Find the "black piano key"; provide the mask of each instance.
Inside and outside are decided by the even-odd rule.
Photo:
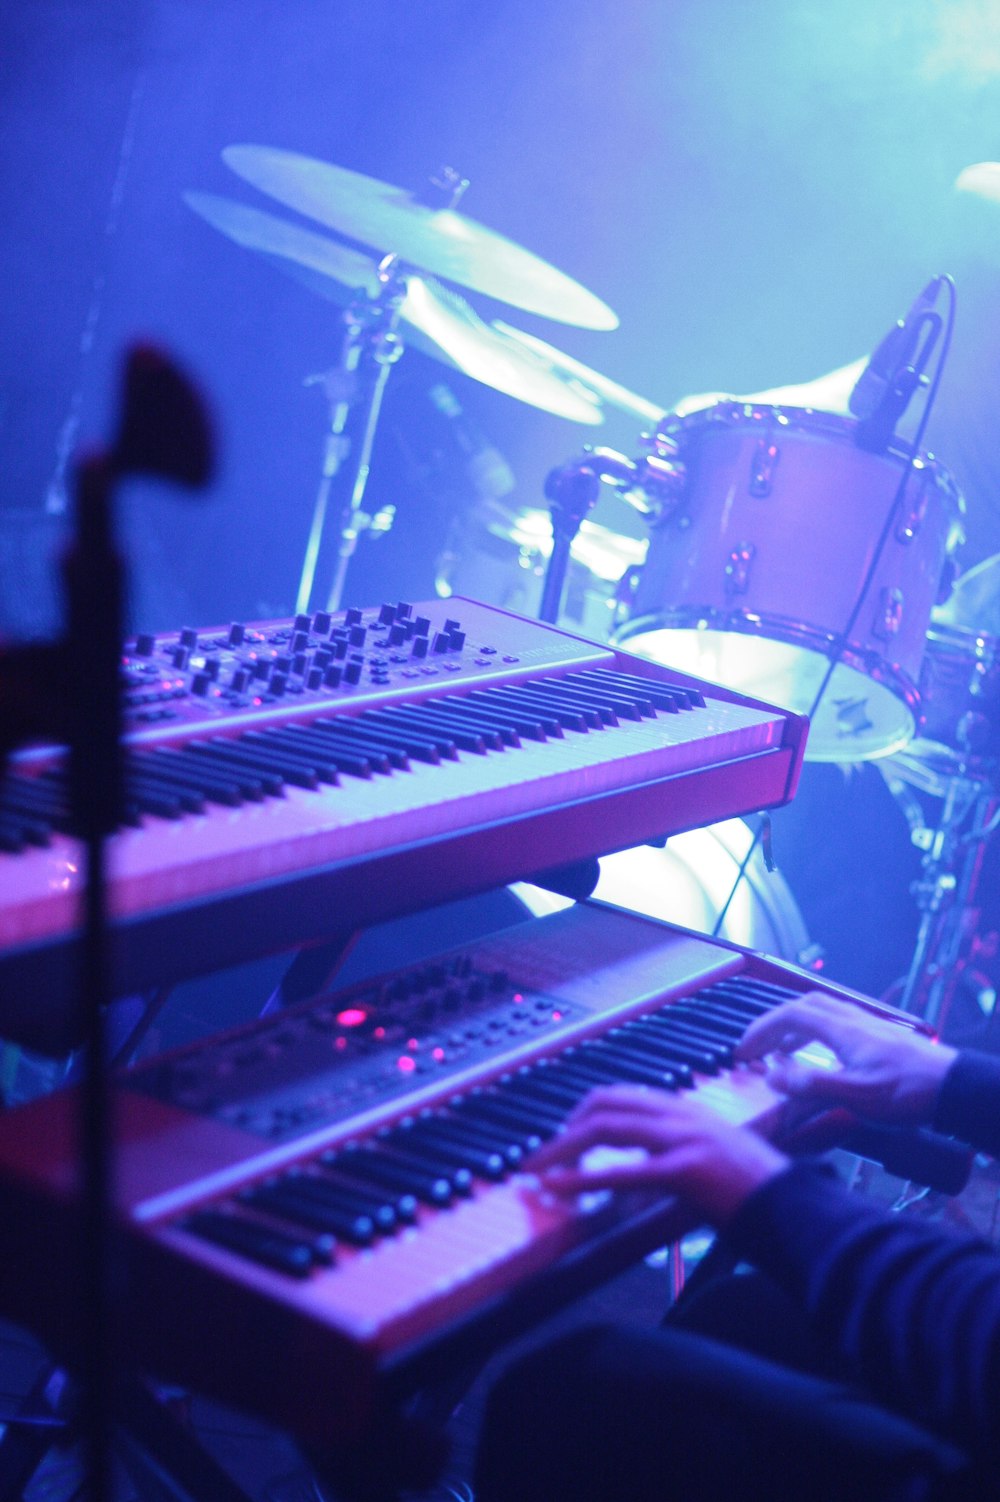
[[[677,1075],[649,1059],[644,1059],[630,1049],[603,1040],[582,1045],[579,1056],[584,1063],[596,1061],[616,1071],[622,1081],[645,1084],[668,1091],[677,1087]]]
[[[535,1117],[525,1108],[520,1109],[511,1101],[504,1101],[495,1093],[477,1092],[449,1105],[450,1112],[473,1121],[493,1123],[505,1130],[524,1155],[534,1152],[545,1139]]]
[[[739,1020],[745,1026],[756,1017],[773,1009],[771,1003],[763,1003],[748,999],[743,1000],[724,994],[712,994],[710,1005],[723,1009],[735,1020]]]
[[[570,729],[586,734],[590,728],[601,728],[602,722],[599,715],[581,702],[571,703],[565,695],[554,696],[536,692],[523,682],[507,686],[507,691],[516,694],[519,705],[541,716],[543,726],[547,728],[551,720],[562,729]],[[498,689],[498,693],[506,690]]]
[[[455,706],[461,701],[448,699],[429,699],[420,702],[419,706],[412,706],[431,716],[447,730],[476,736],[486,751],[501,751],[516,738],[516,733],[508,726],[506,737],[501,726],[490,724],[485,716],[477,717],[461,711]],[[401,705],[401,709],[409,710],[411,706]]]
[[[478,1175],[496,1180],[501,1179],[507,1173],[507,1165],[500,1153],[482,1148],[473,1142],[456,1140],[451,1132],[441,1128],[433,1119],[421,1120],[400,1125],[392,1131],[388,1139],[391,1148],[412,1154],[432,1164],[439,1163],[450,1169],[468,1172],[469,1176]]]
[[[393,717],[432,737],[441,735],[442,745],[453,744],[459,749],[475,754],[485,754],[487,750],[486,740],[481,731],[472,729],[453,717],[426,709],[422,706],[402,704],[388,711]]]
[[[359,1205],[363,1205],[366,1213],[371,1215],[377,1226],[382,1226],[388,1211],[397,1224],[408,1224],[414,1222],[417,1212],[417,1200],[412,1194],[391,1192],[382,1187],[376,1186],[359,1174],[354,1174],[343,1156],[332,1151],[321,1156],[323,1179],[347,1191],[351,1191],[360,1196]]]
[[[448,1176],[424,1173],[402,1164],[374,1148],[349,1148],[329,1156],[335,1162],[337,1171],[358,1179],[369,1187],[383,1189],[440,1208],[451,1204],[454,1198],[454,1190]]]
[[[242,800],[261,801],[267,796],[277,796],[283,793],[283,780],[270,769],[265,769],[257,762],[203,741],[192,741],[185,744],[182,754],[188,766],[204,768],[206,775],[212,775],[223,785],[228,777],[235,785]]]
[[[714,1033],[722,1040],[737,1041],[746,1029],[746,1019],[734,1015],[723,1008],[681,1002],[676,1008],[678,1018],[690,1018]]]
[[[247,730],[234,739],[226,737],[213,738],[211,744],[226,753],[236,750],[241,758],[247,758],[248,764],[260,766],[264,771],[279,776],[289,783],[314,791],[320,782],[337,782],[336,769],[329,765],[322,765],[312,758],[305,758],[270,740],[269,732]]]
[[[376,774],[389,776],[393,769],[393,760],[386,751],[373,745],[365,746],[352,739],[349,734],[339,734],[325,727],[318,728],[314,725],[289,724],[281,733],[288,736],[290,745],[298,740],[304,753],[313,748],[315,754],[332,757],[339,770],[366,777]],[[360,765],[355,772],[349,762],[356,760]],[[401,764],[409,765],[404,755],[399,758]]]
[[[667,1037],[703,1050],[714,1057],[717,1067],[729,1053],[729,1045],[708,1029],[689,1018],[672,1016],[672,1008],[666,1012],[645,1018],[649,1025],[658,1029]]]
[[[21,853],[27,846],[20,825],[0,819],[0,850],[9,853]]]
[[[181,797],[163,787],[157,787],[151,783],[144,783],[141,779],[129,778],[127,786],[127,798],[133,802],[140,813],[166,819],[178,819],[185,812]]]
[[[527,1071],[507,1087],[513,1095],[529,1100],[535,1098],[568,1112],[577,1104],[589,1086],[579,1078],[571,1078],[571,1071],[565,1067],[558,1073],[554,1066],[545,1070],[535,1069]]]
[[[304,765],[313,765],[323,782],[336,782],[338,771],[364,779],[371,779],[375,769],[371,760],[359,752],[344,745],[340,748],[331,740],[322,745],[310,743],[304,745],[302,735],[289,727],[288,731],[281,730],[267,731],[267,744],[280,752],[290,752]],[[383,757],[381,770],[387,772],[389,768],[388,759]]]
[[[492,734],[498,735],[503,743],[509,747],[518,748],[521,743],[517,729],[510,720],[506,720],[498,710],[492,712],[470,702],[467,695],[457,695],[446,700],[436,699],[424,701],[429,704],[447,706],[449,712],[471,723],[481,726]]]
[[[397,1216],[393,1207],[383,1198],[379,1199],[355,1186],[344,1183],[325,1173],[298,1173],[288,1179],[297,1189],[323,1203],[329,1203],[371,1219],[379,1234],[391,1234],[397,1227]]]
[[[612,674],[602,674],[598,684],[593,681],[593,675],[574,671],[564,675],[562,682],[570,685],[594,692],[607,699],[612,705],[625,704],[629,705],[644,717],[650,718],[656,715],[656,706],[651,696],[647,693],[644,685],[637,684],[628,688],[615,683]]]
[[[473,1113],[457,1110],[436,1113],[431,1118],[438,1132],[451,1134],[456,1142],[469,1142],[499,1155],[509,1168],[517,1168],[524,1156],[524,1148],[513,1139],[515,1134],[501,1129],[498,1125],[479,1118]]]
[[[684,1010],[678,1007],[675,1015],[664,1021],[667,1028],[683,1030],[687,1035],[699,1038],[712,1047],[725,1050],[731,1047],[742,1032],[739,1028],[731,1027],[707,1016],[696,1010]]]
[[[195,791],[208,801],[227,806],[239,806],[245,801],[239,780],[230,771],[224,772],[212,767],[202,758],[190,757],[172,747],[156,747],[141,754],[144,759],[148,756],[155,775],[162,779],[176,782]],[[256,784],[256,793],[249,796],[258,800],[263,797],[263,790]]]
[[[519,717],[517,722],[520,733],[536,740],[563,737],[563,729],[553,707],[538,696],[530,696],[522,692],[522,685],[518,683],[509,685],[496,685],[486,689],[474,690],[468,696],[473,702],[499,708]]]
[[[624,1030],[643,1041],[653,1038],[656,1046],[664,1050],[664,1056],[678,1063],[703,1073],[717,1073],[720,1067],[718,1052],[684,1042],[677,1034],[657,1033],[656,1028],[644,1028],[640,1021],[627,1023]]]
[[[597,683],[606,680],[615,685],[621,685],[626,692],[634,688],[649,698],[655,706],[669,712],[676,712],[705,707],[704,695],[697,689],[672,683],[665,683],[639,676],[610,670],[595,670],[581,669],[573,675]]]
[[[180,1224],[180,1228],[200,1238],[240,1254],[263,1265],[295,1277],[305,1278],[315,1266],[315,1252],[309,1242],[267,1227],[246,1218],[220,1211],[203,1210],[188,1216]]]
[[[435,726],[427,719],[405,713],[394,707],[382,707],[377,710],[368,711],[360,717],[364,722],[379,723],[394,731],[398,730],[401,738],[407,741],[413,736],[417,736],[426,744],[434,746],[440,756],[446,759],[456,760],[459,747],[454,736],[441,727]]]
[[[386,1134],[376,1139],[379,1150],[400,1162],[425,1172],[442,1175],[448,1179],[455,1194],[466,1196],[471,1194],[473,1186],[473,1174],[466,1166],[456,1164],[449,1158],[427,1146],[420,1147],[415,1143],[411,1147],[397,1137]]]
[[[580,686],[567,685],[562,679],[532,680],[526,686],[529,692],[535,690],[545,702],[574,705],[593,717],[594,725],[612,729],[620,724],[618,709],[608,701]]]
[[[529,706],[491,697],[492,690],[475,690],[465,696],[474,707],[484,708],[487,713],[505,716],[520,738],[543,743],[548,738],[540,715],[532,714]]]
[[[440,762],[443,754],[436,739],[432,739],[419,734],[410,727],[389,720],[378,711],[367,711],[352,718],[354,723],[359,725],[374,741],[401,748],[413,759],[435,764]],[[450,759],[455,759],[458,753],[454,749]]]
[[[181,811],[187,813],[202,813],[205,807],[205,799],[196,792],[180,784],[158,776],[144,764],[126,767],[127,786],[130,792],[138,796],[141,790],[143,795],[162,796],[176,801]]]
[[[345,715],[335,719],[321,719],[311,722],[308,728],[323,736],[330,735],[357,749],[376,765],[376,759],[385,758],[391,767],[400,770],[409,770],[410,760],[406,749],[389,736],[379,736],[365,729],[354,716]]]
[[[0,808],[21,812],[39,817],[55,825],[68,814],[68,798],[64,785],[43,781],[37,777],[20,776],[12,774],[0,783]]]
[[[705,1015],[710,1018],[731,1024],[745,1030],[751,1020],[760,1014],[759,1009],[725,998],[713,997],[711,1001],[705,1005]]]
[[[690,1087],[693,1082],[691,1067],[686,1060],[680,1060],[671,1051],[666,1041],[653,1034],[640,1035],[628,1030],[625,1026],[618,1026],[605,1035],[608,1041],[629,1050],[634,1056],[661,1067],[673,1075],[676,1087]]]
[[[723,981],[714,983],[710,991],[759,1001],[765,1010],[797,997],[803,993],[799,990],[776,982],[770,982],[749,977],[730,977]]]
[[[568,698],[591,704],[602,712],[610,712],[621,718],[637,721],[644,717],[643,711],[632,699],[604,688],[593,688],[583,683],[573,683],[568,677],[546,682],[547,691],[564,693]],[[654,713],[650,705],[650,714]]]
[[[705,695],[702,690],[695,686],[674,681],[657,681],[640,674],[622,673],[613,669],[613,677],[622,678],[627,684],[636,680],[643,689],[651,694],[658,693],[668,694],[677,698],[681,705],[693,709],[706,707]]]
[[[560,1127],[565,1118],[565,1103],[546,1099],[536,1092],[530,1093],[521,1087],[518,1077],[504,1077],[494,1085],[496,1095],[502,1106],[516,1110],[534,1130],[550,1134]]]
[[[297,1188],[297,1178],[293,1176],[286,1179],[245,1193],[241,1198],[245,1203],[296,1223],[332,1234],[354,1245],[366,1246],[374,1240],[375,1226],[370,1217],[358,1214],[350,1209],[327,1203]]]

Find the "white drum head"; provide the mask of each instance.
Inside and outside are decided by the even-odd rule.
[[[736,631],[661,628],[629,634],[627,628],[619,638],[624,649],[664,665],[799,714],[811,714],[828,667],[828,659],[819,652],[768,637]],[[835,667],[810,724],[806,753],[809,760],[844,762],[861,761],[889,755],[904,747],[914,735],[915,719],[908,686],[889,674],[881,675],[876,664],[869,673],[842,662]]]

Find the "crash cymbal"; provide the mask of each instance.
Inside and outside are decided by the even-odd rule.
[[[575,380],[606,404],[616,407],[643,422],[655,425],[667,414],[663,405],[652,403],[535,336],[513,327],[500,320],[493,320],[492,327],[517,344],[536,353],[556,371]]]
[[[429,279],[413,274],[407,278],[407,293],[401,308],[405,342],[480,382],[555,415],[592,426],[602,423],[603,415],[597,398],[541,355],[484,322],[461,297]],[[374,259],[297,224],[223,196],[190,191],[183,196],[190,207],[231,240],[262,255],[314,291],[344,306],[356,291],[373,298],[379,287]]]
[[[263,192],[333,230],[373,249],[379,257],[394,253],[409,266],[529,311],[571,324],[596,329],[614,329],[619,321],[612,310],[584,287],[532,253],[451,208],[430,208],[409,192],[308,156],[274,148],[241,144],[225,148],[222,159],[237,174]]]
[[[989,161],[970,165],[960,172],[955,183],[955,188],[960,191],[969,192],[990,200],[1000,201],[1000,162]]]

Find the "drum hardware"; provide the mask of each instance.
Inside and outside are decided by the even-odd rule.
[[[749,587],[750,566],[755,555],[756,550],[752,542],[742,542],[733,549],[730,555],[730,559],[725,568],[725,587],[727,594],[745,594]]]
[[[774,482],[774,471],[780,457],[780,447],[774,442],[761,437],[757,443],[753,458],[748,489],[750,494],[757,498],[765,498],[771,495]]]
[[[443,169],[422,194],[416,194],[311,157],[275,148],[243,144],[226,147],[221,156],[229,168],[254,187],[330,229],[361,244],[382,249],[389,247],[410,269],[422,271],[524,310],[575,326],[599,330],[612,330],[619,324],[616,314],[590,291],[531,252],[455,210],[469,183],[452,169]]]
[[[980,913],[975,901],[987,845],[1000,824],[1000,797],[993,781],[958,775],[948,778],[937,820],[931,824],[914,815],[912,805],[909,814],[912,841],[922,852],[921,875],[911,888],[920,916],[916,945],[897,1005],[940,1030],[945,1026],[953,1003],[973,962],[979,957],[983,942],[976,936]],[[902,802],[905,796],[890,773],[886,778],[892,792]]]
[[[362,509],[377,424],[389,372],[404,352],[398,329],[402,304],[407,293],[405,277],[397,257],[389,254],[378,266],[379,290],[374,298],[356,298],[343,315],[344,334],[339,364],[322,379],[329,406],[329,423],[320,480],[296,600],[296,613],[309,611],[331,496],[335,493],[341,506],[337,520],[338,548],[324,608],[336,611],[342,598],[347,569],[359,538],[371,519]]]
[[[649,452],[635,461],[608,447],[592,447],[548,473],[544,493],[550,504],[553,543],[545,577],[539,619],[555,623],[558,619],[572,545],[584,520],[596,502],[602,482],[612,487],[655,528],[669,515],[685,482],[685,470],[676,460],[677,450],[671,439],[658,435],[648,440]]]
[[[646,561],[638,578],[631,615],[615,634],[615,643],[669,665],[812,716],[808,759],[856,762],[890,754],[911,740],[919,711],[918,681],[928,621],[946,579],[948,559],[962,539],[963,502],[948,473],[918,449],[894,443],[886,454],[872,455],[856,446],[856,421],[806,409],[776,409],[735,402],[666,421],[660,433],[674,443],[687,480],[652,534]]]
[[[218,195],[186,193],[188,205],[234,241],[267,256],[272,262],[343,306],[341,353],[335,369],[309,382],[323,385],[331,409],[321,472],[297,593],[296,612],[308,612],[323,559],[328,517],[334,511],[338,526],[336,552],[320,590],[325,610],[339,608],[348,566],[360,536],[385,531],[385,517],[371,518],[362,508],[378,417],[389,371],[404,351],[403,330],[430,354],[486,384],[567,419],[597,426],[604,418],[598,397],[568,360],[557,365],[555,350],[480,319],[462,298],[430,278],[440,276],[525,309],[593,329],[615,328],[617,315],[589,291],[536,256],[457,212],[457,205],[469,182],[452,169],[443,169],[418,196],[309,157],[258,146],[232,146],[222,156],[235,173],[278,200],[378,253],[370,256],[276,216]]]

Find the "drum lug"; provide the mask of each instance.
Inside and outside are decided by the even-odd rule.
[[[749,486],[749,493],[756,498],[766,498],[773,492],[774,472],[780,457],[780,449],[774,441],[762,437],[757,440],[751,462]]]
[[[920,473],[920,482],[916,489],[916,493],[909,505],[902,513],[895,529],[896,540],[905,545],[913,540],[925,520],[928,504],[928,474],[922,463],[918,460],[914,462],[913,469]]]
[[[899,633],[902,623],[904,607],[904,598],[902,590],[895,588],[882,587],[879,602],[872,628],[872,634],[880,639],[889,641]]]
[[[756,551],[754,544],[750,542],[742,542],[732,549],[729,562],[725,565],[725,586],[727,594],[745,594],[749,586],[750,567]]]

